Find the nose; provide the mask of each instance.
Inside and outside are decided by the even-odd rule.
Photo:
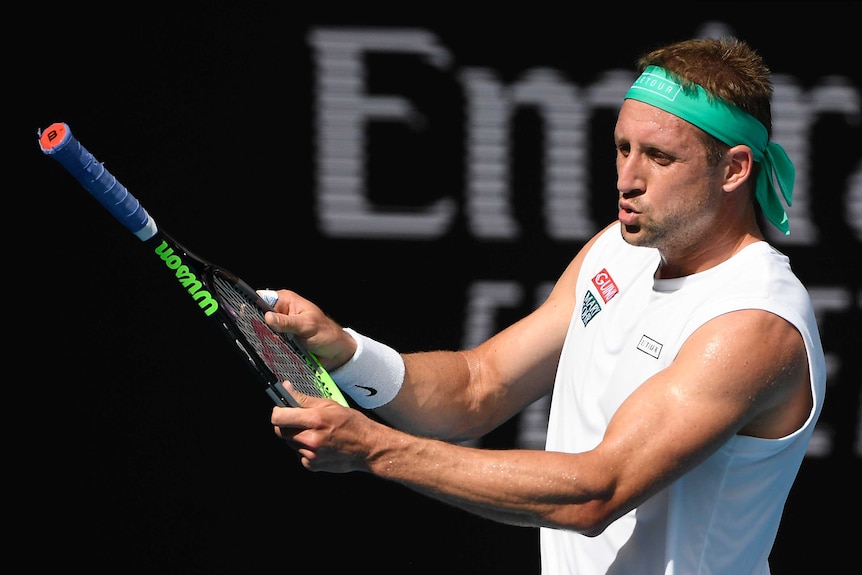
[[[616,158],[617,180],[617,187],[620,193],[626,193],[643,189],[644,183],[640,166],[640,157],[635,151],[631,151],[626,155],[618,153]]]

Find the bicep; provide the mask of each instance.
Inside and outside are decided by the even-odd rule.
[[[402,388],[392,401],[376,410],[377,414],[394,426],[412,433],[454,441],[473,439],[487,433],[551,390],[567,326],[553,311],[567,304],[549,300],[532,313],[470,350],[454,351],[433,351],[404,354],[405,376]]]
[[[552,390],[563,345],[576,307],[575,290],[583,260],[601,235],[618,223],[612,222],[586,242],[559,277],[546,300],[533,312],[472,350],[464,352],[470,367],[470,388],[478,421],[483,423],[472,431],[481,435],[508,419]]]
[[[620,471],[614,479],[614,504],[625,511],[667,485],[704,460],[731,437],[760,423],[767,437],[794,431],[799,426],[799,405],[804,403],[808,380],[804,346],[798,332],[782,318],[761,310],[742,310],[720,316],[703,325],[689,337],[672,363],[646,381],[623,403],[615,414],[595,455],[604,458],[604,465],[612,465]]]
[[[480,368],[473,371],[478,400],[483,404],[502,401],[511,404],[504,409],[516,411],[550,392],[552,388],[573,307],[572,297],[551,297],[533,312],[468,353]]]
[[[574,285],[582,256],[578,255],[561,275],[547,299],[534,311],[472,349],[459,351],[434,351],[405,355],[406,374],[404,387],[390,404],[377,410],[390,423],[408,431],[450,440],[472,439],[489,432],[550,391],[552,387],[562,347],[574,308]]]
[[[586,244],[558,278],[548,297],[536,310],[467,353],[467,357],[476,368],[471,370],[471,386],[474,390],[477,407],[485,413],[494,412],[492,417],[498,423],[504,421],[531,403],[548,394],[552,390],[564,342],[576,307],[575,290],[580,269],[585,255],[596,241],[597,235]]]

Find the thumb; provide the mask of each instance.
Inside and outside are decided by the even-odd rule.
[[[273,331],[281,333],[293,333],[292,326],[293,321],[291,316],[274,311],[266,311],[264,315],[264,321]]]
[[[289,380],[284,380],[281,385],[289,397],[293,399],[292,403],[298,407],[305,407],[310,397],[294,388],[294,387]]]
[[[289,380],[284,380],[281,385],[287,393],[294,401],[297,406],[303,408],[312,407],[317,402],[327,401],[325,399],[305,394],[294,387]]]

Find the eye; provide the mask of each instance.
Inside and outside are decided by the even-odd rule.
[[[644,149],[644,154],[654,163],[660,166],[668,166],[676,161],[676,157],[656,147],[649,147]]]
[[[631,148],[629,144],[620,144],[615,146],[616,154],[623,157],[627,157],[630,154]]]
[[[674,162],[674,158],[668,155],[660,153],[655,153],[650,155],[655,163],[661,166],[668,166]]]

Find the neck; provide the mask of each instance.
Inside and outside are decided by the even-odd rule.
[[[682,277],[705,271],[729,259],[745,247],[751,244],[763,240],[762,234],[756,229],[757,233],[746,233],[732,237],[714,238],[708,244],[689,246],[675,251],[660,249],[661,260],[655,275],[655,279],[669,279]]]

